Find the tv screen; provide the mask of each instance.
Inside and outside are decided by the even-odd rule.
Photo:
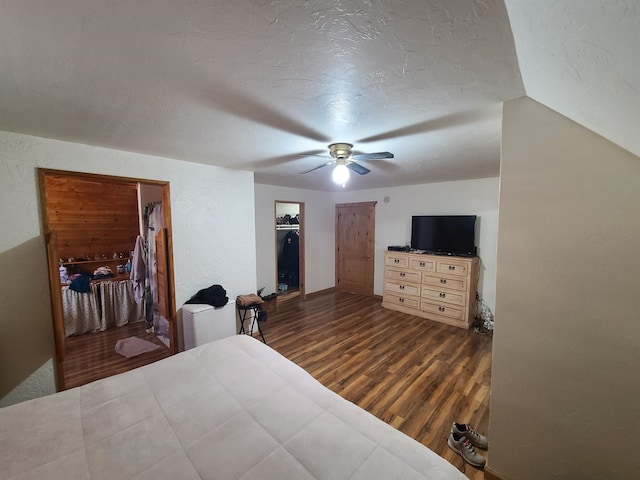
[[[476,215],[458,215],[456,216],[412,216],[411,248],[415,250],[423,250],[428,253],[465,256],[476,256],[475,231]]]

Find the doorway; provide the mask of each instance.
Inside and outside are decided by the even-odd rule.
[[[358,203],[337,204],[335,212],[335,226],[336,236],[335,255],[336,289],[344,291],[373,297],[374,279],[375,237],[375,206],[377,202],[364,202]]]
[[[62,390],[131,369],[177,352],[177,331],[173,287],[171,225],[168,182],[157,181],[44,169],[38,169],[43,229],[45,234],[49,272],[56,356],[55,360],[57,389]],[[124,344],[128,347],[134,343],[151,349],[150,343],[158,347],[152,352],[133,357],[124,356]],[[125,341],[119,355],[115,347],[119,340],[134,338],[135,342]],[[159,235],[149,236],[145,229],[156,227]],[[150,250],[155,250],[157,255],[147,256]],[[153,284],[157,286],[150,296],[150,288]]]
[[[300,202],[275,200],[274,204],[275,216],[275,227],[276,289],[279,302],[298,297],[305,298],[305,292],[304,211],[304,203]]]

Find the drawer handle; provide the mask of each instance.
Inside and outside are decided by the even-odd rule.
[[[439,311],[442,312],[446,311],[445,310],[445,307],[439,307]]]
[[[439,295],[441,298],[445,298],[446,296],[446,294],[444,293],[439,293]]]
[[[405,286],[404,285],[400,285],[399,288],[400,290],[404,290],[405,288]]]
[[[407,275],[403,272],[401,272],[399,276],[401,277],[405,277]]]
[[[400,296],[399,301],[400,303],[404,303],[405,299],[401,297]]]
[[[451,271],[454,271],[455,270],[455,266],[451,265],[447,268]]]
[[[398,259],[394,259],[394,263],[398,264],[399,262],[400,264],[400,260]]]
[[[447,282],[447,280],[442,278],[440,280],[441,285],[442,284],[446,284]]]
[[[420,262],[419,265],[420,267],[424,267],[426,266],[425,262]]]

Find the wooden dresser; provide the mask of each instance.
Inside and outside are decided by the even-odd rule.
[[[459,327],[468,329],[474,320],[476,309],[476,295],[479,261],[478,257],[468,258],[464,257],[444,256],[387,251],[385,257],[383,307]]]

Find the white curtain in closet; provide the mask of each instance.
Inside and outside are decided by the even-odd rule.
[[[103,330],[102,325],[101,305],[99,301],[97,284],[91,284],[89,293],[80,293],[71,289],[67,286],[62,287],[61,294],[66,336],[77,335]]]
[[[101,291],[102,329],[110,328],[140,321],[143,317],[143,305],[136,302],[132,283],[129,279],[125,281],[105,281],[100,283]]]
[[[133,286],[130,280],[122,281],[105,281],[90,284],[90,291],[86,293],[79,293],[66,286],[61,289],[66,336],[77,335],[94,332],[103,331],[110,328],[140,321],[144,319],[143,305],[135,302]]]

